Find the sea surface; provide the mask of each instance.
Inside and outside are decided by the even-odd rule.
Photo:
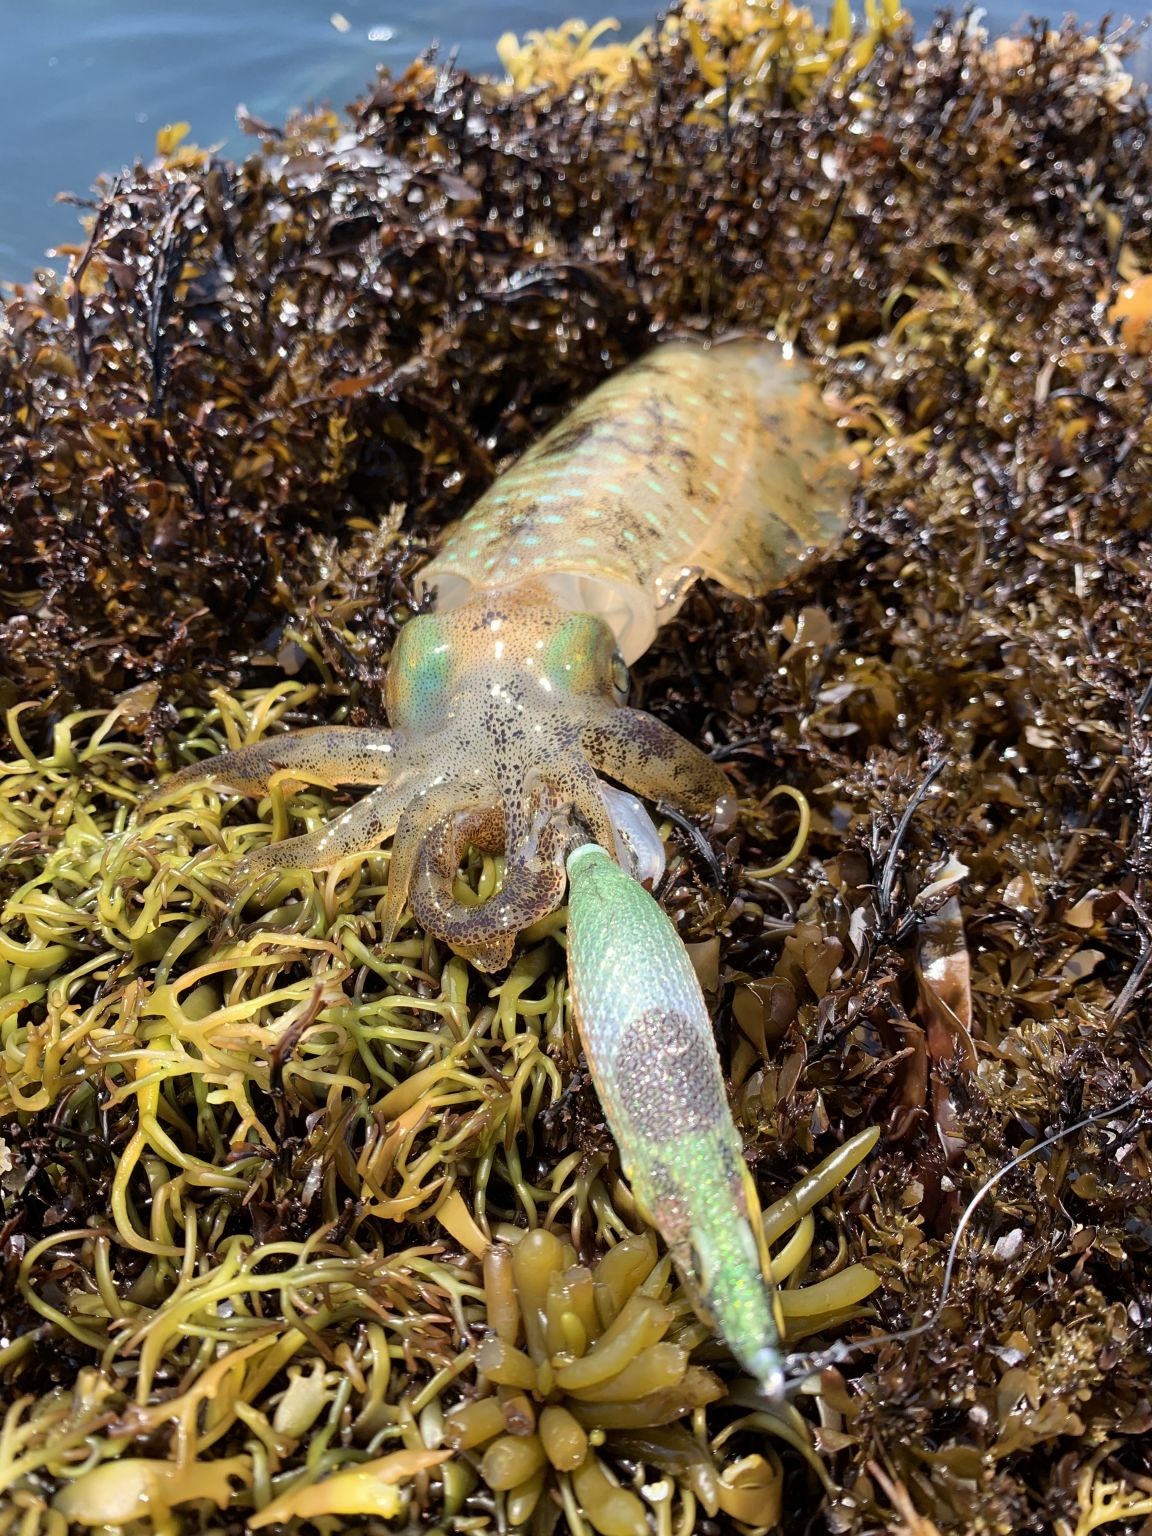
[[[77,209],[56,202],[58,191],[86,194],[96,176],[152,154],[158,128],[177,120],[191,123],[190,139],[240,155],[246,150],[234,116],[240,103],[257,116],[277,121],[291,106],[320,101],[340,106],[356,97],[381,63],[400,68],[435,41],[471,69],[496,69],[495,41],[502,32],[557,25],[569,15],[614,15],[629,38],[653,20],[657,5],[630,0],[440,0],[207,0],[0,0],[0,281],[28,277],[37,266],[64,264],[46,254],[59,243],[80,239]],[[1125,1],[1083,0],[1078,14],[1091,23],[1126,12]],[[1005,32],[1020,24],[1021,10],[992,6],[984,24]],[[910,6],[920,28],[931,18],[935,6],[918,1]],[[1145,44],[1138,72],[1148,78],[1150,54]],[[1131,13],[1143,17],[1147,0],[1142,1]],[[1057,21],[1064,8],[1053,4],[1051,13]]]

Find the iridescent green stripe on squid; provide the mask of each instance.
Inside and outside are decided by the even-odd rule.
[[[710,1019],[692,964],[669,918],[648,891],[624,872],[601,847],[588,844],[569,855],[568,965],[574,1008],[589,1067],[636,1199],[664,1238],[693,1300],[713,1321],[736,1358],[774,1399],[783,1393],[779,1315],[752,1220],[755,1203],[739,1137],[728,1106]]]

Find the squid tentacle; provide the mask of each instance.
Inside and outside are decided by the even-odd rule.
[[[591,765],[575,745],[569,755],[550,759],[542,765],[539,771],[556,805],[568,803],[586,829],[588,838],[609,851],[614,851],[617,843],[615,827],[599,781]]]
[[[581,746],[594,767],[643,797],[656,801],[665,798],[698,815],[714,814],[720,804],[732,798],[732,786],[721,768],[692,744],[655,717],[636,709],[622,707],[601,712],[581,733]]]
[[[550,756],[536,773],[522,769],[510,775],[502,797],[502,807],[446,815],[429,830],[421,844],[409,893],[414,917],[424,928],[442,938],[481,970],[494,971],[510,963],[517,933],[555,910],[562,900],[566,877],[564,861],[566,850],[590,836],[630,867],[630,873],[656,877],[663,871],[663,853],[653,827],[646,834],[636,820],[645,814],[632,797],[603,785],[575,746],[570,756]],[[493,851],[503,849],[506,857],[501,890],[480,904],[464,904],[455,898],[454,886],[461,853],[469,842]]]
[[[571,833],[555,818],[552,798],[545,796],[525,844],[507,857],[501,890],[480,904],[467,906],[454,897],[454,883],[461,853],[468,843],[492,852],[505,846],[503,817],[499,810],[483,810],[444,817],[424,838],[410,892],[413,914],[424,929],[442,937],[482,971],[495,971],[509,964],[518,933],[555,910],[562,899],[565,881],[563,851]]]
[[[484,787],[479,781],[443,775],[410,796],[396,825],[392,848],[387,891],[379,922],[379,943],[384,946],[390,943],[400,925],[423,841],[429,829],[438,825],[442,820],[483,805],[486,797]]]
[[[272,737],[182,768],[162,782],[140,805],[143,813],[190,786],[217,787],[252,796],[263,796],[274,779],[287,779],[314,783],[331,789],[341,785],[381,785],[391,777],[398,762],[411,766],[404,733],[376,727],[319,726]]]
[[[327,868],[354,854],[368,852],[379,846],[391,833],[412,790],[412,777],[405,773],[393,784],[377,790],[357,802],[333,820],[315,830],[253,851],[238,863],[234,871],[233,885],[237,886],[254,877],[276,870]]]

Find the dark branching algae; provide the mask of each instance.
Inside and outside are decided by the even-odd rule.
[[[886,4],[818,26],[798,7],[689,3],[633,44],[579,25],[500,43],[508,82],[478,82],[430,59],[338,115],[246,124],[260,150],[230,166],[164,132],[156,160],[101,186],[66,276],[17,286],[0,324],[0,697],[9,730],[0,777],[0,1536],[284,1529],[686,1533],[822,1524],[838,1532],[1133,1532],[1152,1511],[1147,999],[1152,988],[1152,655],[1149,651],[1152,295],[1149,117],[1112,37],[1040,29],[994,44],[966,20],[914,42]],[[628,602],[605,618],[633,666],[630,705],[700,786],[726,779],[738,805],[702,838],[686,771],[632,785],[662,805],[659,846],[619,795],[605,825],[577,827],[647,875],[709,1002],[733,1133],[720,1136],[772,1275],[792,1394],[767,1402],[727,1321],[703,1247],[685,1246],[630,1150],[600,1057],[576,1031],[625,996],[594,923],[606,855],[575,854],[571,935],[555,871],[594,771],[627,786],[637,750],[588,719],[552,740],[553,780],[513,754],[493,800],[480,753],[436,764],[480,791],[430,808],[412,848],[411,915],[389,904],[391,852],[369,837],[301,870],[271,851],[354,813],[340,774],[214,786],[205,765],[226,751],[278,765],[288,732],[345,725],[381,741],[394,642],[465,612],[487,551],[447,532],[508,466],[631,360],[732,335],[773,336],[809,368],[862,469],[846,538],[762,597],[714,562],[658,631]],[[488,931],[502,902],[521,933],[512,950]],[[155,785],[184,770],[183,789],[138,812]],[[443,604],[453,560],[464,607]]]

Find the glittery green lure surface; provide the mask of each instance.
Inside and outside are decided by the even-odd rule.
[[[781,1391],[778,1323],[752,1223],[740,1139],[729,1110],[708,1011],[692,963],[669,918],[644,887],[628,876],[598,846],[586,845],[569,856],[569,972],[576,1016],[589,1065],[634,1194],[667,1243],[689,1290],[711,1316],[736,1357],[772,1396]]]

